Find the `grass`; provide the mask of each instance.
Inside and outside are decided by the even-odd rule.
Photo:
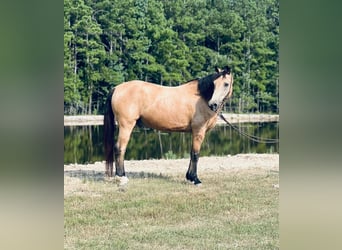
[[[89,180],[82,182],[82,191],[65,196],[64,203],[64,231],[64,249],[279,249],[278,219],[279,191],[272,186],[278,183],[278,173],[264,170],[245,170],[241,172],[213,173],[201,176],[203,183],[202,187],[196,187],[183,181],[183,176],[161,176],[153,175],[147,178],[131,178],[127,190],[123,191],[113,184],[101,181]]]

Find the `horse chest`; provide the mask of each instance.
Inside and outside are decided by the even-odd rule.
[[[213,118],[208,121],[207,130],[212,129],[214,127],[215,127],[217,121],[217,117],[215,117]]]

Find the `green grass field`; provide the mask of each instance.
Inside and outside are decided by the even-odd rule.
[[[279,172],[267,170],[244,170],[239,172],[235,171],[220,173],[210,173],[200,175],[204,184],[200,187],[185,183],[183,174],[172,176],[155,176],[131,178],[127,189],[122,190],[112,183],[86,179],[81,181],[78,191],[64,197],[64,249],[71,249],[279,249],[279,222],[278,218],[279,190],[272,185],[278,184]]]

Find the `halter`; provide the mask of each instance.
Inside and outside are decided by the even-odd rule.
[[[218,108],[217,108],[215,112],[208,104],[208,106],[210,109],[211,110],[217,114],[221,113],[221,111],[225,103],[228,99],[226,96],[222,101]]]
[[[218,114],[220,112],[221,112],[222,109],[225,103],[229,98],[227,97],[229,93],[228,93],[226,97],[224,98],[219,106],[216,110],[217,111],[215,111],[208,105],[210,109],[214,112]],[[230,74],[230,71],[229,73],[225,71],[220,72],[217,74],[219,75],[216,79],[215,77],[215,81],[219,76],[221,76],[225,74]],[[232,86],[231,87],[232,89]]]

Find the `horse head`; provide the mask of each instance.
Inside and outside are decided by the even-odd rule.
[[[212,95],[209,101],[208,102],[210,109],[216,112],[223,104],[227,99],[231,97],[233,90],[233,76],[232,76],[230,68],[226,66],[222,69],[216,67],[216,78],[213,82],[214,86],[214,90]]]

